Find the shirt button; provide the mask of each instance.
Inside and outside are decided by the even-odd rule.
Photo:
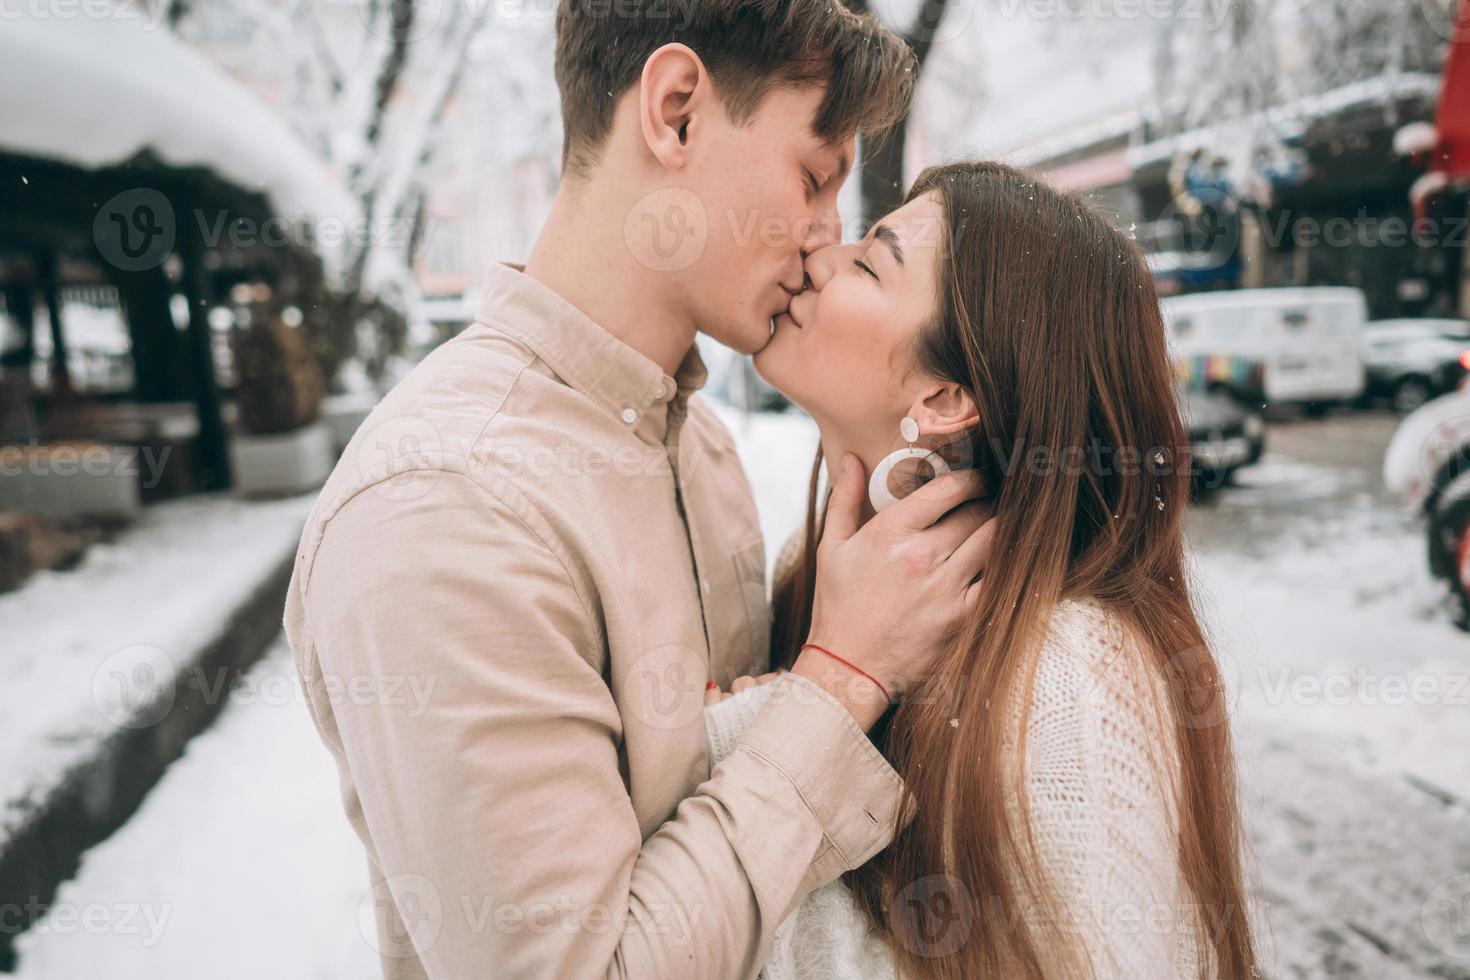
[[[621,414],[622,420],[627,424],[631,425],[635,423],[638,417],[637,413],[633,408],[629,407],[624,409]]]

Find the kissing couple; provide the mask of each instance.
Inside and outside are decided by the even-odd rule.
[[[310,512],[286,599],[285,626],[315,725],[338,765],[344,809],[367,854],[374,943],[386,978],[1128,978],[1249,977],[1255,973],[1230,731],[1217,667],[1191,601],[1181,528],[1189,485],[1157,294],[1137,246],[1077,198],[999,162],[965,161],[930,168],[860,241],[843,243],[837,201],[860,138],[877,139],[907,110],[917,66],[906,44],[874,21],[828,0],[692,0],[677,23],[663,3],[562,0],[556,19],[556,71],[564,129],[563,180],[527,262],[489,268],[475,323],[431,353],[388,393],[354,437]],[[819,472],[791,474],[789,493],[810,495],[807,525],[778,552],[772,588],[753,496],[729,434],[696,393],[707,376],[694,342],[698,332],[743,354],[820,428]],[[424,707],[341,694],[409,676],[435,694]]]

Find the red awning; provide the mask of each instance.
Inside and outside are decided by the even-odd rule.
[[[1444,74],[1444,85],[1436,116],[1436,127],[1440,138],[1430,170],[1442,172],[1449,183],[1470,178],[1470,0],[1462,0],[1452,37]]]

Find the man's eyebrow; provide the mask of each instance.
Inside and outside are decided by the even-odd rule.
[[[838,166],[832,178],[840,183],[848,174],[850,167],[850,161],[846,153],[839,153]]]
[[[902,246],[895,231],[887,225],[879,224],[873,228],[873,234],[875,239],[887,246],[896,262],[900,267],[904,267],[904,255]]]

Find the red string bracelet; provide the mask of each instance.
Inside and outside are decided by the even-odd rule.
[[[818,651],[839,662],[867,679],[879,688],[888,702],[892,703],[893,699],[886,687],[869,673],[828,649],[813,643],[806,643],[800,648],[804,650],[810,648]]]

